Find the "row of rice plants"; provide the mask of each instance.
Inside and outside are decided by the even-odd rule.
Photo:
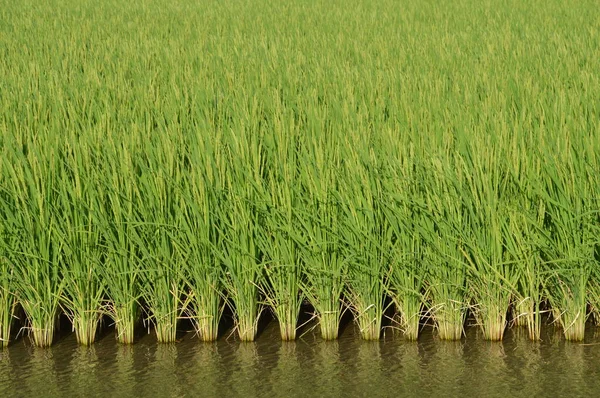
[[[569,339],[581,339],[588,313],[600,320],[598,249],[598,105],[598,67],[595,8],[584,5],[511,4],[500,7],[466,0],[447,5],[385,1],[353,7],[339,1],[257,6],[253,4],[153,4],[140,0],[137,7],[117,2],[34,2],[26,0],[7,5],[0,16],[3,86],[0,105],[0,339],[5,345],[15,316],[22,308],[37,345],[50,345],[59,313],[69,316],[81,344],[91,344],[103,315],[111,316],[120,342],[132,343],[142,321],[154,324],[159,341],[174,341],[179,319],[188,317],[202,340],[215,340],[224,305],[232,307],[237,331],[243,340],[254,340],[261,311],[272,307],[285,340],[295,338],[301,303],[310,302],[325,339],[336,339],[344,310],[352,311],[365,339],[378,339],[389,305],[394,307],[393,325],[415,340],[424,316],[432,319],[442,339],[460,339],[468,309],[474,314],[487,339],[502,339],[509,318],[528,327],[532,339],[539,338],[542,312],[549,309]]]
[[[396,309],[398,325],[408,339],[417,339],[424,310],[430,314],[442,339],[460,339],[467,308],[473,312],[487,340],[502,340],[510,308],[516,323],[528,326],[532,340],[539,338],[542,305],[546,300],[569,340],[582,340],[588,305],[597,314],[595,274],[597,268],[598,226],[593,150],[587,150],[588,140],[570,145],[564,159],[541,164],[528,153],[508,163],[511,154],[505,141],[470,143],[451,158],[441,152],[427,161],[417,155],[409,142],[403,151],[387,142],[397,155],[384,152],[386,161],[380,161],[374,148],[362,151],[360,143],[315,137],[314,141],[256,134],[207,138],[168,133],[144,137],[141,133],[129,145],[106,142],[98,153],[90,143],[72,138],[42,151],[35,141],[21,142],[15,136],[2,168],[7,183],[3,192],[3,336],[7,336],[17,300],[25,312],[36,345],[51,345],[60,309],[71,319],[79,342],[91,345],[103,314],[109,314],[115,323],[119,342],[131,343],[141,317],[154,324],[159,342],[175,341],[178,320],[189,315],[202,339],[215,340],[224,302],[234,308],[236,330],[242,340],[254,340],[263,302],[272,307],[281,327],[282,339],[294,339],[303,297],[313,306],[324,339],[336,339],[343,310],[352,309],[364,339],[379,339],[388,296]],[[518,180],[541,172],[539,186]],[[211,149],[209,145],[222,139],[228,141]]]

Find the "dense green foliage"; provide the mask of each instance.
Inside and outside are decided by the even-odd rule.
[[[189,317],[201,340],[215,340],[225,305],[232,309],[239,338],[253,341],[262,311],[270,307],[280,323],[282,339],[294,339],[302,302],[311,303],[324,339],[336,339],[344,310],[352,311],[364,339],[378,339],[387,314],[408,339],[417,339],[422,318],[431,317],[442,339],[460,339],[469,310],[488,339],[500,340],[510,320],[528,327],[531,339],[538,339],[542,312],[548,309],[569,340],[582,340],[587,316],[600,320],[600,179],[600,9],[594,1],[472,1],[356,0],[267,2],[245,0],[197,2],[149,0],[92,2],[88,0],[0,2],[0,344],[7,344],[18,302],[37,346],[50,345],[61,310],[70,318],[81,344],[91,344],[103,315],[112,317],[120,342],[131,343],[138,322],[152,322],[161,342],[175,341],[178,320]]]

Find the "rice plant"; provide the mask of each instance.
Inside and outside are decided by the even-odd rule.
[[[386,250],[390,253],[389,266],[385,277],[389,279],[389,293],[399,316],[399,327],[407,340],[417,340],[419,333],[424,299],[423,292],[427,268],[424,265],[423,253],[424,249],[424,243],[420,225],[423,217],[422,209],[417,206],[422,194],[418,181],[414,147],[409,143],[404,149],[397,149],[398,158],[393,159],[390,169],[390,176],[384,181],[385,202],[383,208],[386,219],[387,230],[382,233],[392,235],[386,240],[387,246]]]
[[[516,155],[518,160],[513,163],[510,171],[514,189],[512,198],[508,199],[507,211],[507,220],[503,225],[506,257],[518,270],[517,286],[514,290],[514,297],[512,310],[514,323],[518,326],[526,326],[530,339],[535,341],[540,340],[542,311],[541,306],[544,299],[543,290],[547,280],[543,262],[542,254],[545,247],[545,229],[546,214],[544,202],[537,191],[541,188],[531,182],[541,173],[539,160],[521,153]]]
[[[227,166],[227,172],[224,185],[226,193],[220,201],[217,209],[219,233],[222,234],[217,251],[224,268],[222,283],[228,294],[228,299],[234,309],[235,328],[241,341],[253,341],[256,335],[260,313],[262,309],[259,300],[259,287],[262,276],[262,260],[257,236],[261,223],[261,211],[259,210],[262,185],[263,151],[260,137],[250,135],[239,137],[232,134],[228,138],[227,143],[229,152],[224,155]]]
[[[556,319],[561,324],[566,340],[581,341],[584,337],[585,323],[587,319],[587,290],[597,264],[595,256],[598,229],[597,222],[597,209],[590,208],[592,187],[595,183],[593,178],[588,178],[586,151],[580,142],[571,142],[567,135],[565,144],[566,148],[560,155],[551,157],[544,171],[546,187],[546,207],[549,219],[547,249],[545,254],[548,279],[546,286],[546,293]]]
[[[336,171],[340,166],[339,150],[332,142],[323,137],[315,137],[313,142],[308,141],[300,159],[301,168],[300,176],[304,194],[303,200],[298,209],[300,249],[303,268],[302,291],[314,309],[319,323],[321,337],[325,340],[337,340],[342,314],[342,302],[348,271],[348,262],[344,255],[340,238],[341,211],[334,195],[336,189],[337,179]]]
[[[461,238],[466,222],[464,218],[461,197],[455,185],[451,183],[452,179],[445,174],[450,170],[447,160],[433,159],[430,167],[424,171],[424,198],[425,214],[419,227],[424,241],[424,262],[427,267],[427,274],[426,278],[427,290],[426,297],[429,303],[429,311],[441,340],[459,340],[463,335],[466,312],[468,308],[466,284],[467,278],[467,269],[466,260],[463,255],[464,247]]]
[[[7,347],[10,341],[16,305],[18,303],[16,294],[17,294],[14,276],[14,265],[10,262],[8,257],[11,245],[9,232],[6,228],[9,226],[7,219],[13,213],[10,207],[9,192],[0,188],[0,287],[0,347]],[[4,186],[4,177],[3,160],[0,160],[0,187]],[[6,159],[3,155],[2,159]]]
[[[390,262],[390,257],[386,250],[391,244],[391,230],[387,228],[385,215],[382,209],[383,191],[376,158],[373,149],[367,150],[363,154],[348,148],[345,152],[345,163],[346,169],[342,177],[344,182],[338,188],[339,201],[342,211],[339,239],[344,243],[343,250],[349,261],[346,299],[355,316],[360,329],[361,337],[366,340],[379,340],[385,309],[385,296],[389,288],[390,278],[386,276]]]
[[[503,227],[506,222],[507,214],[504,200],[504,196],[509,188],[505,168],[501,160],[503,155],[500,151],[502,138],[496,138],[500,143],[483,139],[468,146],[463,157],[458,158],[460,172],[464,174],[462,193],[465,201],[467,224],[464,234],[465,250],[464,254],[468,264],[468,290],[474,314],[482,330],[485,339],[494,341],[502,340],[507,323],[507,315],[518,277],[518,268],[507,260],[504,245]]]
[[[460,339],[468,306],[489,339],[501,339],[510,312],[515,324],[528,326],[531,339],[539,338],[541,308],[547,304],[569,340],[581,339],[587,309],[600,323],[598,183],[600,59],[597,55],[598,8],[585,1],[572,4],[510,1],[491,10],[489,3],[461,0],[442,6],[433,2],[322,2],[207,4],[137,0],[135,6],[125,2],[25,0],[4,4],[0,16],[0,196],[1,326],[5,337],[15,308],[24,308],[36,345],[50,345],[61,307],[73,323],[79,342],[91,345],[101,317],[111,315],[120,341],[130,343],[145,312],[162,340],[173,340],[179,318],[189,317],[202,340],[216,340],[224,304],[232,307],[237,331],[243,340],[252,340],[264,305],[273,307],[283,339],[294,339],[301,302],[306,299],[313,307],[325,339],[336,339],[342,314],[347,308],[354,313],[365,338],[377,339],[386,294],[396,309],[399,326],[409,339],[417,339],[420,318],[430,316],[441,339]]]
[[[57,236],[56,241],[62,243],[63,257],[61,272],[64,282],[64,288],[61,300],[65,313],[71,321],[78,343],[88,346],[94,342],[103,313],[102,309],[105,297],[105,283],[101,276],[100,268],[104,266],[104,250],[101,239],[102,235],[98,226],[96,213],[101,210],[98,206],[98,192],[94,189],[98,177],[95,173],[94,152],[83,143],[78,143],[74,139],[72,144],[66,144],[63,153],[64,158],[61,170],[61,180],[71,181],[71,184],[60,184],[57,188],[60,206],[60,211],[57,215]]]
[[[137,159],[140,174],[137,179],[139,195],[135,200],[135,205],[139,210],[137,224],[140,240],[136,246],[142,260],[141,285],[141,296],[148,309],[150,316],[148,320],[155,326],[157,340],[163,344],[176,341],[177,323],[183,312],[182,301],[186,286],[183,271],[184,264],[182,257],[178,255],[175,242],[179,240],[180,232],[175,208],[185,206],[180,190],[182,176],[185,172],[182,163],[183,157],[177,152],[177,148],[182,148],[177,136],[168,132],[151,137],[147,142],[144,151],[145,157]]]
[[[63,254],[61,241],[58,235],[57,205],[53,189],[58,183],[57,151],[58,143],[48,140],[44,147],[34,141],[23,140],[27,143],[27,153],[12,147],[12,162],[4,162],[4,172],[8,175],[7,194],[9,217],[5,221],[6,229],[14,236],[9,241],[8,261],[14,265],[15,290],[18,292],[19,302],[27,317],[28,323],[27,328],[32,336],[34,344],[41,347],[50,346],[53,342],[60,309],[60,301],[64,287],[64,280],[60,272]]]
[[[141,315],[140,300],[142,294],[141,287],[141,276],[143,260],[139,249],[143,241],[140,235],[136,205],[139,195],[135,178],[132,148],[128,143],[119,148],[115,142],[106,142],[103,175],[97,188],[103,195],[99,197],[96,206],[103,209],[97,213],[97,222],[102,232],[102,240],[106,255],[104,265],[101,269],[101,277],[106,285],[107,302],[104,309],[114,322],[117,340],[124,344],[133,344],[135,336],[135,328],[139,324]]]
[[[300,289],[302,265],[296,230],[298,226],[296,210],[299,200],[297,161],[296,136],[293,132],[279,132],[267,137],[266,150],[272,155],[267,170],[266,188],[264,192],[264,200],[266,204],[266,213],[264,217],[264,224],[257,237],[260,249],[264,256],[265,278],[261,288],[266,302],[272,309],[278,321],[282,340],[295,340],[298,326],[298,320],[303,297]]]
[[[187,178],[182,181],[182,201],[174,210],[176,219],[178,219],[178,235],[174,242],[182,262],[187,293],[182,306],[187,317],[191,320],[197,335],[203,341],[213,341],[217,339],[219,331],[219,324],[223,310],[222,268],[220,258],[215,252],[221,245],[215,210],[218,205],[218,200],[221,196],[219,181],[220,177],[215,163],[214,148],[203,146],[204,140],[190,140],[187,146],[188,153],[191,163]]]
[[[13,279],[14,271],[8,260],[5,256],[0,255],[0,270],[1,274],[0,287],[0,347],[7,347],[10,341],[14,315],[17,302]]]

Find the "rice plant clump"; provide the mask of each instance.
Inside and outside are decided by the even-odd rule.
[[[434,159],[429,168],[424,173],[426,183],[423,203],[425,216],[421,218],[420,230],[424,241],[424,263],[427,268],[426,282],[427,286],[426,298],[428,302],[430,315],[433,320],[440,339],[445,340],[460,340],[464,332],[464,324],[468,307],[467,286],[467,261],[464,257],[464,244],[461,237],[465,227],[465,220],[462,203],[458,189],[452,177],[447,175],[448,170],[452,170],[447,163],[447,158]]]
[[[17,300],[12,281],[13,277],[13,272],[6,257],[0,257],[0,270],[2,273],[2,280],[0,283],[0,347],[7,347],[10,341],[14,314]]]
[[[303,298],[301,289],[302,267],[301,251],[299,245],[298,229],[299,225],[297,210],[301,193],[298,188],[299,178],[299,168],[297,163],[298,151],[296,147],[298,137],[293,130],[289,132],[278,129],[271,135],[266,136],[265,144],[268,152],[273,155],[267,167],[267,174],[262,199],[265,204],[264,225],[259,231],[258,240],[264,263],[264,278],[261,288],[266,302],[272,309],[278,321],[282,340],[296,340],[299,314]]]
[[[391,256],[386,252],[389,245],[390,235],[382,208],[383,192],[377,159],[373,149],[359,152],[347,147],[345,155],[346,170],[342,178],[345,183],[338,188],[339,202],[342,209],[341,223],[339,239],[343,242],[343,250],[348,260],[349,273],[345,298],[354,315],[359,327],[362,338],[366,340],[376,340],[380,338],[382,323],[386,309],[385,296],[389,289],[390,279],[387,274]]]
[[[9,240],[8,261],[14,265],[14,285],[19,298],[19,302],[26,314],[28,323],[27,327],[35,345],[42,347],[50,346],[53,342],[60,309],[60,301],[65,282],[61,274],[61,266],[63,259],[62,243],[58,231],[57,209],[59,205],[53,188],[58,184],[59,160],[60,146],[57,139],[52,141],[49,136],[44,147],[33,140],[24,140],[29,149],[25,151],[12,147],[10,162],[4,162],[4,172],[9,176],[6,188],[9,215],[5,228],[14,236]]]
[[[61,273],[64,280],[64,288],[61,298],[62,307],[72,323],[78,343],[88,346],[94,342],[102,319],[105,290],[105,284],[100,271],[104,264],[104,248],[102,244],[102,236],[98,224],[97,213],[101,210],[98,206],[98,192],[94,190],[94,180],[98,178],[97,169],[99,165],[95,164],[94,152],[86,148],[86,142],[79,142],[75,137],[71,137],[71,142],[66,148],[61,173],[61,179],[71,181],[71,184],[62,184],[58,187],[59,207],[57,229],[59,237],[57,241],[62,243],[63,253],[63,260],[61,264]]]

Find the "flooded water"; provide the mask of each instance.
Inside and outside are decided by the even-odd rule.
[[[27,338],[22,338],[5,350],[0,350],[0,397],[48,397],[57,396],[80,397],[259,397],[350,397],[471,396],[475,397],[512,396],[598,396],[600,392],[600,345],[593,326],[586,331],[589,341],[582,343],[566,343],[558,330],[548,326],[544,331],[544,341],[536,344],[529,341],[524,330],[510,330],[502,343],[483,342],[475,328],[469,328],[463,342],[442,342],[434,338],[431,329],[425,329],[418,342],[406,342],[399,336],[387,336],[379,342],[363,342],[351,325],[345,329],[338,342],[324,342],[312,331],[293,343],[279,342],[277,325],[272,321],[255,343],[241,343],[225,336],[213,344],[201,343],[189,333],[174,345],[158,345],[153,335],[145,335],[132,347],[118,345],[111,334],[105,336],[91,348],[78,347],[73,334],[67,336],[48,349],[39,349],[32,346]]]

